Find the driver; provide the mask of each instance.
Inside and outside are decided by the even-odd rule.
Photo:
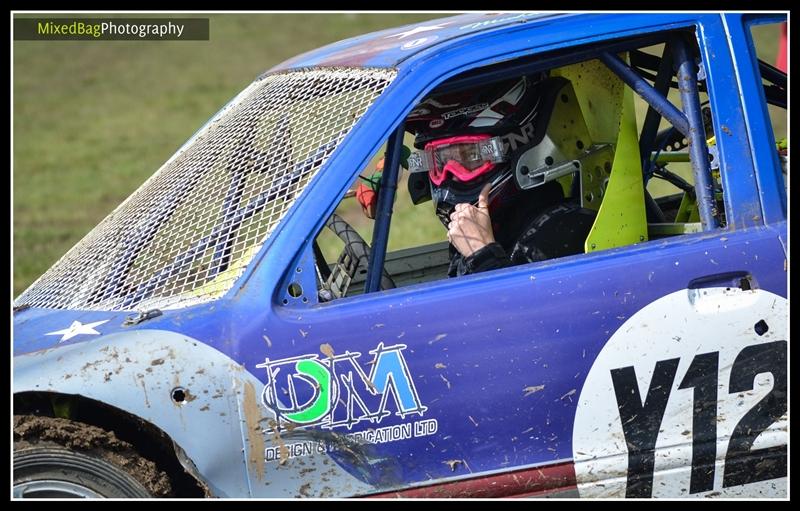
[[[409,157],[409,170],[413,173],[426,172],[437,215],[447,229],[450,252],[449,276],[459,276],[519,264],[583,252],[583,244],[594,220],[594,213],[572,200],[566,200],[561,184],[554,180],[528,190],[519,189],[514,175],[517,161],[526,152],[536,147],[544,137],[557,92],[566,83],[564,78],[549,78],[541,74],[504,81],[490,86],[432,97],[422,102],[406,119],[406,128],[415,135],[414,145],[417,150]]]

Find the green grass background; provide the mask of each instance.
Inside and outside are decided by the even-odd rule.
[[[14,41],[13,48],[13,291],[16,297],[140,185],[212,115],[263,71],[293,56],[345,38],[387,28],[447,16],[439,13],[397,14],[228,14],[201,16],[210,18],[210,41]]]
[[[350,14],[239,14],[195,15],[210,18],[210,40],[193,42],[123,41],[14,41],[13,48],[13,292],[16,297],[142,183],[216,111],[265,70],[293,56],[342,39],[382,29],[447,16],[439,13]],[[389,250],[445,239],[443,229],[434,216],[430,202],[414,208],[401,184],[389,244]],[[372,223],[361,214],[355,199],[349,199],[339,209],[369,241]],[[773,62],[777,47],[776,27],[756,27],[756,35],[768,61]],[[338,251],[333,235],[323,234],[325,256],[333,259]]]

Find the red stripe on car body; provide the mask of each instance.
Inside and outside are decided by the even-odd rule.
[[[573,489],[577,487],[574,465],[572,462],[522,470],[513,472],[444,483],[398,491],[369,495],[370,498],[464,498],[533,497],[544,496],[550,493]]]

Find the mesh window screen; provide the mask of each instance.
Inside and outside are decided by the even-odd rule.
[[[253,83],[219,113],[145,183],[15,300],[15,305],[62,309],[122,310],[152,308],[178,308],[219,298],[228,291],[291,205],[357,121],[396,76],[393,69],[329,68],[304,70],[267,75]]]

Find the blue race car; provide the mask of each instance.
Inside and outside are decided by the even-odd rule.
[[[14,419],[13,491],[15,497],[509,497],[787,497],[787,158],[770,122],[770,109],[786,115],[787,75],[757,57],[751,27],[787,21],[780,14],[510,14],[462,15],[360,36],[301,55],[265,72],[214,116],[152,177],[14,301],[13,409]],[[536,228],[525,240],[534,257],[478,271],[453,272],[454,247],[445,240],[386,253],[396,197],[448,226],[458,205],[467,202],[457,185],[503,167],[502,186],[521,197],[552,197],[508,218],[532,214]],[[358,196],[375,219],[369,244],[338,207],[384,147],[384,168]],[[489,133],[493,120],[516,114],[533,90],[519,133],[502,138]],[[430,144],[422,135],[450,123],[462,123],[464,134]],[[319,245],[325,234],[341,239],[341,255],[331,259]],[[486,200],[500,198],[498,180]]]

